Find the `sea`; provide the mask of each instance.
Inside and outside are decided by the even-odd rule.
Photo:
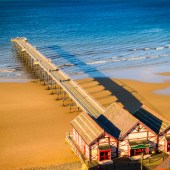
[[[26,37],[30,43],[34,46],[43,54],[50,59],[71,77],[74,79],[89,77],[113,77],[117,70],[126,72],[130,68],[139,68],[160,65],[169,69],[170,64],[170,0],[0,0],[0,79],[19,80],[26,80],[31,77],[27,72],[21,61],[14,57],[12,50],[11,38],[20,37]]]

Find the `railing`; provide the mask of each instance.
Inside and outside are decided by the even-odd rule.
[[[38,51],[34,48],[27,42],[25,38],[15,38],[17,39],[13,39],[12,41],[17,43],[20,47],[24,49],[31,58],[35,61],[36,61],[39,66],[44,69],[45,72],[55,81],[67,92],[70,97],[74,99],[75,103],[79,106],[84,110],[88,112],[88,108],[87,108],[82,104],[81,100],[78,99],[66,85],[58,80],[59,79],[63,80],[68,79],[69,79],[70,84],[76,91],[76,92],[80,94],[84,99],[88,97],[87,102],[89,102],[91,106],[90,109],[92,110],[93,108],[95,114],[91,113],[88,114],[92,114],[90,115],[94,116],[96,115],[96,112],[98,116],[99,115],[105,111],[104,107],[92,98],[78,83],[70,79],[70,77],[66,74],[59,70],[57,71],[58,73],[58,75],[56,75],[49,71],[49,70],[50,69],[54,70],[59,68],[52,63],[44,56]],[[30,49],[33,50],[33,54],[30,53],[29,51]],[[21,43],[26,43],[27,47],[28,46],[27,48]],[[45,64],[47,64],[47,69],[45,66]],[[34,53],[35,55],[34,57],[33,55]],[[48,70],[48,66],[49,68]]]
[[[82,163],[85,163],[85,159],[86,160],[84,156],[81,152],[81,150],[80,152],[76,145],[72,139],[72,135],[69,134],[71,133],[67,133],[66,135],[66,139],[67,143],[71,145],[73,151],[80,159]]]

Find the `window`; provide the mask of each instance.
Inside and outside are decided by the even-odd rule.
[[[108,150],[106,151],[100,151],[100,159],[99,160],[101,161],[106,160],[110,160],[111,153],[110,149],[108,152]]]
[[[168,142],[167,145],[167,151],[170,151],[170,142]]]

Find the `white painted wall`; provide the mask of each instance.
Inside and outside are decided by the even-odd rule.
[[[132,140],[138,138],[147,138],[147,132],[139,132],[133,133],[133,132],[129,134],[128,137],[128,138]]]

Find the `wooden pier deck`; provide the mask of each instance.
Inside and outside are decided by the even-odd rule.
[[[78,107],[85,111],[90,115],[95,118],[99,117],[104,111],[104,108],[98,103],[85,91],[74,81],[66,74],[62,71],[48,59],[43,55],[35,48],[30,44],[28,42],[26,38],[16,38],[11,40],[13,44],[14,49],[16,52],[16,54],[20,56],[29,67],[33,69],[35,74],[37,75],[39,79],[43,81],[50,86],[53,87],[56,85],[60,87],[63,91],[66,96],[67,94],[69,98],[75,102]]]

